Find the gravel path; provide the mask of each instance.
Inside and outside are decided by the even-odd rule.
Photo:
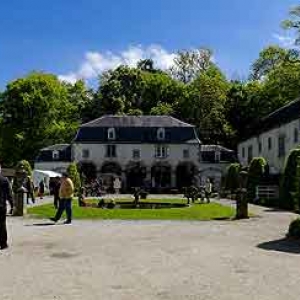
[[[131,300],[166,299],[245,300],[250,299],[261,300],[298,300],[300,292],[300,244],[288,242],[284,238],[289,222],[297,216],[290,213],[277,211],[251,206],[251,210],[258,216],[249,220],[237,221],[189,222],[154,221],[75,221],[73,225],[60,225],[48,226],[41,221],[18,218],[8,218],[11,249],[0,252],[0,300],[47,300],[60,299],[64,300],[125,299]],[[228,201],[220,200],[228,205]]]

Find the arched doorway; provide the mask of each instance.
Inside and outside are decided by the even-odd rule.
[[[157,164],[151,167],[151,176],[152,188],[159,191],[166,190],[170,188],[171,188],[171,166],[167,165]]]
[[[177,166],[176,171],[176,180],[177,188],[180,189],[185,188],[183,187],[188,187],[194,184],[194,180],[196,173],[196,168],[194,164],[193,163],[189,163],[185,162],[187,163],[181,163]]]
[[[117,176],[120,180],[121,178],[122,170],[120,165],[114,162],[107,162],[103,164],[101,168],[101,172],[100,176],[101,178],[101,183],[104,189],[108,192],[114,192],[113,185],[114,180]]]
[[[85,161],[83,162],[79,162],[78,165],[79,171],[83,180],[86,182],[84,183],[88,183],[93,180],[97,178],[97,169],[96,165],[92,162],[89,162]]]
[[[128,165],[126,169],[126,184],[129,191],[132,191],[132,188],[137,187],[144,187],[145,183],[146,173],[146,167],[140,163],[138,162],[133,162]]]

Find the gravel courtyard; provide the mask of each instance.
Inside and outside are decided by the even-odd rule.
[[[256,299],[269,300],[283,299],[288,300],[299,299],[300,291],[300,246],[283,239],[289,222],[297,216],[290,213],[251,207],[258,216],[249,220],[241,221],[187,222],[155,221],[74,221],[74,225],[47,225],[47,221],[13,218],[8,219],[11,246],[9,250],[0,252],[0,300],[23,300],[60,299],[64,300],[117,299],[139,300],[156,299],[184,299],[237,300]]]

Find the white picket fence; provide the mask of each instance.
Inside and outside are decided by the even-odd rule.
[[[279,197],[279,187],[275,185],[260,185],[256,187],[256,199],[275,199]]]

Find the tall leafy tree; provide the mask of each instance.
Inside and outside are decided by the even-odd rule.
[[[174,59],[174,66],[170,70],[170,72],[174,78],[184,83],[188,83],[194,80],[198,76],[200,72],[208,70],[212,64],[212,50],[205,48],[196,49],[185,51],[179,51],[176,55]]]
[[[203,142],[208,143],[219,143],[227,140],[226,136],[230,133],[231,130],[229,125],[225,118],[225,106],[229,85],[224,75],[219,70],[213,67],[201,73],[192,83],[186,86],[185,95],[179,104],[179,109],[180,116],[189,122],[196,125],[199,130],[200,136]]]
[[[34,72],[27,76],[16,80],[9,83],[1,97],[0,111],[2,116],[1,134],[2,138],[2,157],[6,165],[11,165],[22,159],[32,161],[39,150],[47,145],[62,142],[70,141],[74,135],[77,126],[76,122],[69,121],[72,113],[72,106],[68,99],[68,90],[54,75]]]
[[[263,79],[266,75],[278,67],[286,63],[296,62],[299,58],[299,53],[295,50],[285,49],[278,46],[269,46],[261,51],[257,60],[252,64],[251,78],[255,80],[259,80]]]
[[[295,44],[298,45],[300,44],[300,5],[297,5],[290,10],[290,18],[282,22],[283,29],[284,28],[288,30],[291,30],[296,33]]]

